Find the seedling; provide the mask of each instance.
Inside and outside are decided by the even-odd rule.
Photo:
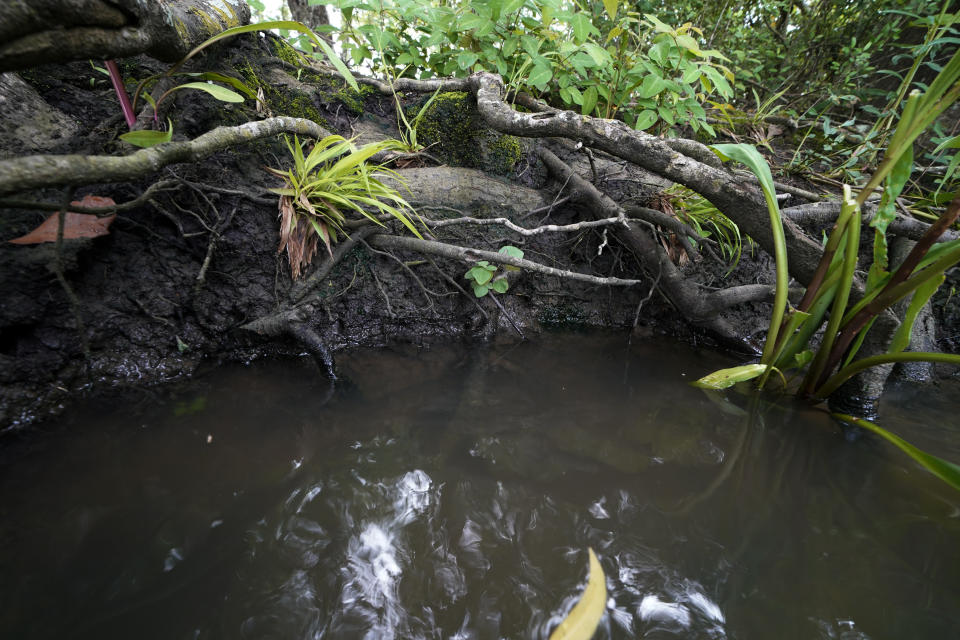
[[[477,262],[473,267],[466,272],[464,278],[470,280],[476,297],[482,298],[492,291],[501,294],[506,292],[509,287],[506,271],[517,271],[519,268],[509,265],[503,265],[503,272],[499,271],[498,266],[491,264],[485,260]],[[500,248],[498,253],[519,259],[523,259],[523,251],[513,246],[507,245]]]

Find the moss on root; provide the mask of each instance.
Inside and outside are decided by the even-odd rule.
[[[421,119],[417,130],[418,140],[450,164],[476,168],[502,175],[509,175],[523,154],[523,149],[519,139],[513,136],[499,134],[488,129],[477,109],[474,97],[466,92],[447,92],[438,94]],[[412,121],[420,109],[416,109],[407,118]]]
[[[262,91],[265,104],[272,114],[309,119],[326,128],[330,128],[329,124],[318,108],[309,94],[293,89],[286,89],[261,80],[251,63],[247,61],[236,69],[248,86]],[[290,47],[284,41],[283,46]]]

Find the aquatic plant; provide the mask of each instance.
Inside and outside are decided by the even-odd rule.
[[[826,242],[822,257],[799,305],[786,314],[788,277],[785,241],[769,165],[751,145],[715,145],[712,149],[725,160],[733,159],[745,163],[757,177],[769,208],[776,249],[777,276],[776,297],[760,363],[727,370],[725,376],[700,378],[698,385],[723,389],[716,381],[757,379],[761,389],[774,369],[804,371],[804,376],[795,393],[813,401],[823,400],[835,393],[842,383],[868,367],[910,360],[924,360],[960,365],[960,356],[940,353],[902,353],[909,345],[913,324],[921,307],[926,304],[944,280],[944,272],[960,262],[960,240],[937,243],[938,238],[960,217],[960,197],[955,198],[929,228],[896,270],[888,271],[886,229],[895,216],[895,203],[910,177],[913,161],[913,142],[960,94],[960,54],[959,50],[924,92],[911,92],[880,166],[855,198],[849,185],[844,185],[840,213]],[[858,352],[875,321],[896,303],[912,295],[907,311],[884,353],[856,360]],[[861,235],[861,208],[869,195],[882,186],[883,193],[877,213],[870,224],[874,227],[873,260],[860,296],[855,279]],[[873,424],[869,429],[879,434],[960,490],[960,474],[943,474],[934,470],[950,464],[926,454],[917,457],[909,444]],[[811,339],[823,326],[822,339],[816,348],[810,348]],[[842,421],[859,425],[862,419],[842,415]]]

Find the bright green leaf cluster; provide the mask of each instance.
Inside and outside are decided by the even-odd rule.
[[[476,298],[482,298],[492,291],[501,294],[506,293],[509,287],[509,283],[505,272],[519,270],[511,265],[504,265],[504,273],[498,273],[498,267],[484,260],[478,262],[464,274],[464,278],[470,281]],[[518,259],[523,259],[523,251],[513,246],[507,245],[500,248],[498,253]]]

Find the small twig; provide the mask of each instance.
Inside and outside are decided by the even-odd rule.
[[[375,270],[371,267],[368,266],[368,270],[373,278],[378,289],[385,302],[388,316],[393,320],[397,317],[392,308],[389,295],[386,293],[385,289],[376,274]]]
[[[111,206],[101,207],[84,207],[71,204],[69,208],[70,212],[104,217],[141,206],[149,202],[157,193],[168,190],[177,184],[172,180],[164,180],[154,183],[149,187],[138,197],[127,202]],[[57,211],[61,209],[61,204],[37,202],[28,200],[6,199],[0,199],[0,208],[11,208],[50,211]]]
[[[193,297],[196,298],[205,283],[206,275],[214,253],[217,244],[221,237],[223,232],[230,224],[238,208],[234,206],[223,223],[214,228],[211,232],[206,254],[200,270],[197,276],[193,292]]]
[[[70,303],[83,354],[86,360],[91,358],[90,346],[87,338],[85,324],[80,310],[81,306],[79,299],[66,278],[63,254],[63,247],[65,223],[75,189],[68,186],[63,192],[62,203],[58,217],[58,222],[55,246],[55,254],[52,269],[56,277],[64,291]]]
[[[522,331],[513,318],[494,294],[491,294],[490,297],[520,336],[522,340],[525,340],[525,337]]]
[[[462,294],[470,300],[481,313],[485,319],[489,321],[489,316],[488,314],[479,303],[475,295],[468,293],[465,288],[460,285],[457,281],[443,271],[432,258],[428,258],[429,263],[439,272],[442,277]]]
[[[640,313],[645,304],[650,300],[659,283],[662,272],[662,265],[658,264],[658,272],[656,277],[651,284],[650,288],[646,296],[640,300],[636,309],[635,315],[630,336],[628,338],[628,345],[632,344],[632,340],[633,334],[638,325]]]

